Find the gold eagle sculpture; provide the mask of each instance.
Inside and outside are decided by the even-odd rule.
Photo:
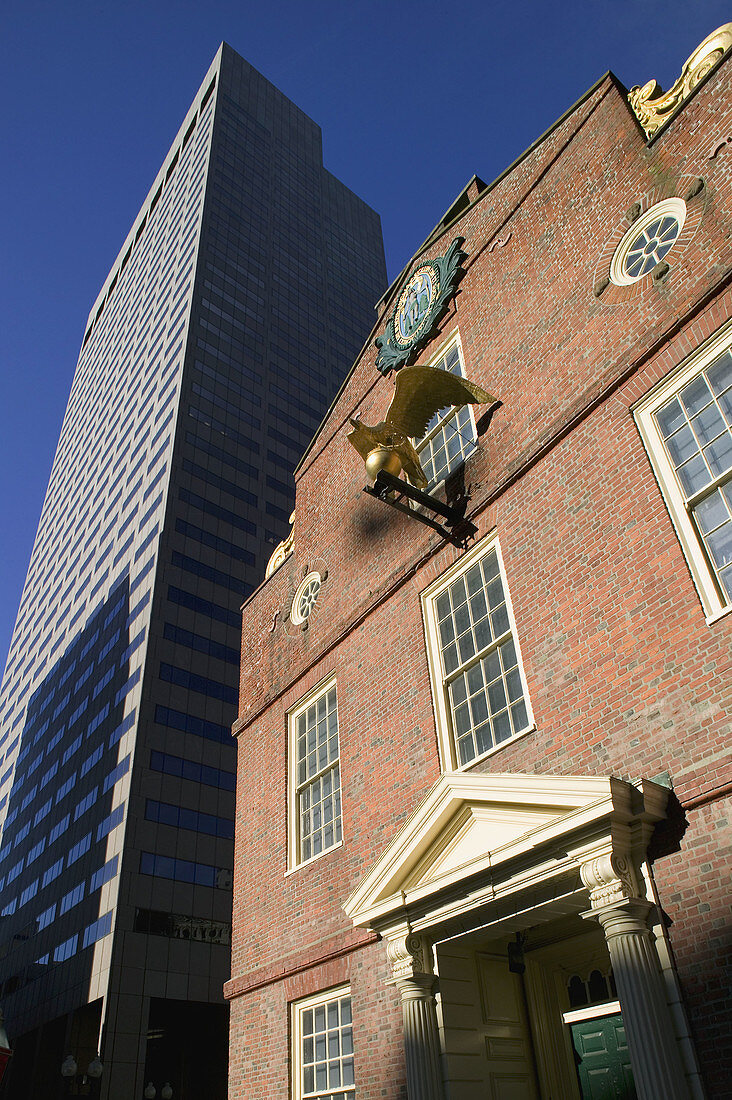
[[[459,407],[468,404],[496,404],[497,399],[472,381],[442,369],[423,366],[401,368],[396,378],[395,392],[384,421],[370,427],[357,419],[349,418],[354,430],[346,437],[365,461],[368,475],[374,479],[382,468],[397,477],[402,467],[412,484],[424,490],[429,484],[411,439],[421,439],[436,412],[451,406]]]

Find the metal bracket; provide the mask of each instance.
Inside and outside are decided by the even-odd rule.
[[[465,549],[470,541],[477,533],[477,527],[465,518],[465,511],[468,497],[464,498],[459,506],[451,506],[412,485],[403,479],[394,476],[383,470],[378,474],[373,486],[364,486],[365,492],[436,531],[444,538],[460,548]],[[438,523],[434,516],[441,516],[445,523]],[[410,507],[408,500],[418,507]]]

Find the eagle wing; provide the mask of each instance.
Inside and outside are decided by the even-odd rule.
[[[433,416],[442,409],[452,406],[461,406],[472,403],[495,404],[497,399],[476,384],[460,376],[438,368],[422,366],[403,367],[397,375],[394,395],[385,420],[409,437],[421,438]]]

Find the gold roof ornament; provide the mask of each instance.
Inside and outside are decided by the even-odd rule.
[[[402,368],[396,376],[395,392],[384,421],[370,427],[355,419],[349,419],[354,430],[348,434],[349,441],[364,459],[369,477],[373,479],[383,470],[396,478],[403,468],[410,482],[420,488],[427,488],[428,482],[411,439],[421,439],[434,415],[444,408],[469,404],[495,404],[497,399],[479,386],[465,378],[439,368],[420,366]]]
[[[629,104],[638,118],[648,138],[652,137],[661,127],[681,106],[699,83],[716,65],[732,45],[732,23],[727,23],[717,29],[702,42],[685,63],[679,77],[668,92],[664,92],[653,78],[642,86],[634,86],[630,91],[628,97]]]
[[[269,559],[265,572],[265,580],[269,578],[280,566],[292,552],[294,543],[294,530],[293,526],[296,512],[293,512],[289,519],[291,529],[287,537],[280,542]]]

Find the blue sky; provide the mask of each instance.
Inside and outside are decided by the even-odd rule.
[[[4,0],[0,22],[0,74],[3,169],[0,175],[3,227],[0,239],[0,321],[3,336],[0,367],[0,666],[4,662],[87,314],[220,41],[225,39],[322,126],[325,165],[381,213],[390,278],[397,274],[470,177],[494,178],[609,68],[628,86],[654,78],[667,88],[699,41],[732,16],[731,7],[715,0],[566,0],[562,3],[422,0],[361,0],[256,0]]]

